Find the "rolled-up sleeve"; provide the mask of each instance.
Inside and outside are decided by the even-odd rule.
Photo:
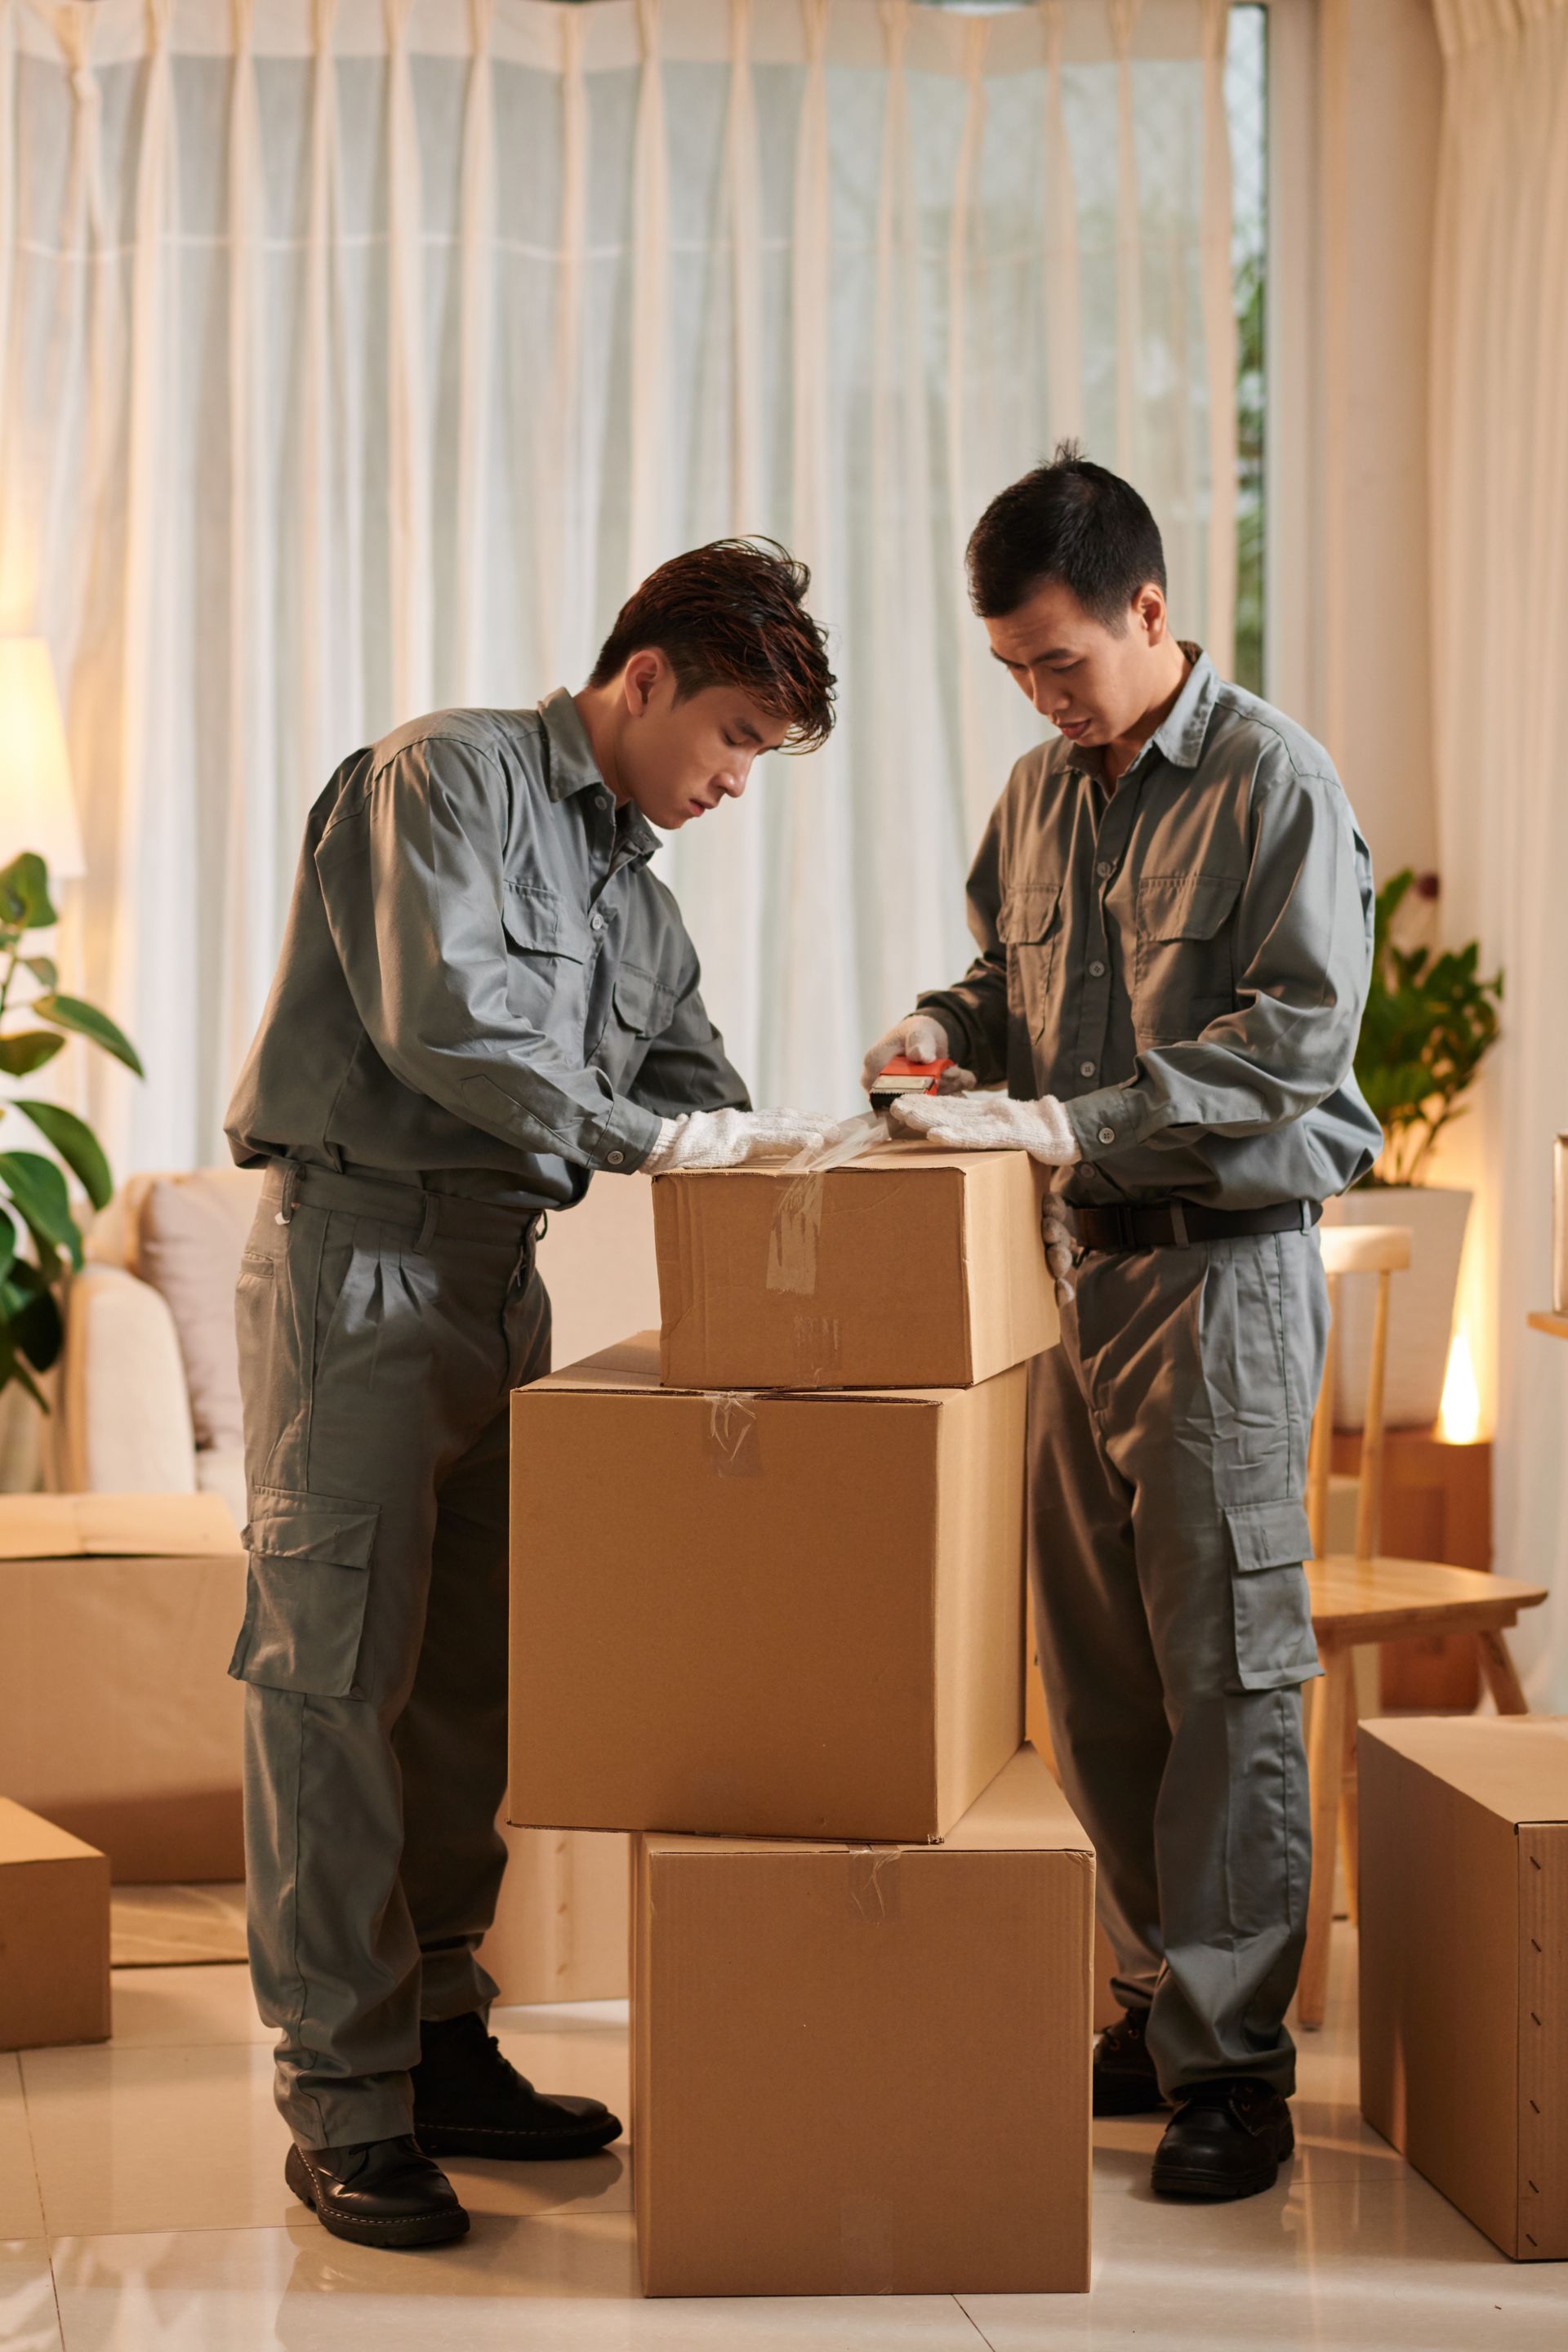
[[[444,735],[405,745],[371,777],[362,803],[325,833],[315,859],[329,924],[356,1010],[374,1047],[398,1079],[459,1118],[525,1150],[623,1172],[640,1164],[657,1139],[659,1122],[651,1110],[616,1092],[600,1070],[574,1063],[549,1036],[509,1008],[507,952],[500,896],[507,783],[503,769],[476,746]]]
[[[1236,915],[1237,1008],[1211,1023],[1192,1041],[1150,1047],[1140,1053],[1131,1082],[1077,1097],[1064,1107],[1085,1159],[1096,1160],[1131,1145],[1188,1147],[1202,1136],[1255,1136],[1279,1129],[1321,1103],[1345,1083],[1352,1065],[1371,966],[1373,907],[1370,866],[1336,779],[1307,774],[1283,762],[1256,778],[1251,812],[1251,854]]]
[[[1000,803],[989,823],[968,877],[966,903],[968,926],[979,952],[960,981],[950,988],[921,994],[916,1009],[937,1019],[947,1034],[952,1057],[972,1072],[982,1086],[994,1085],[1005,1076],[1008,997],[1006,950],[1001,935],[1003,838]]]

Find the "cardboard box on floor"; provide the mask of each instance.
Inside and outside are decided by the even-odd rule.
[[[7,1798],[0,1797],[0,2051],[104,2040],[110,2033],[110,1868],[104,1855]]]
[[[1365,2118],[1504,2252],[1518,2259],[1568,2258],[1568,1718],[1405,1718],[1363,1723],[1359,1733],[1361,2103]]]
[[[510,1802],[523,1825],[910,1841],[941,1839],[1018,1747],[1022,1734],[1023,1368],[968,1390],[711,1395],[662,1387],[651,1333],[514,1393],[512,1411]]]
[[[942,1847],[868,1847],[647,1835],[637,1841],[634,1899],[633,2119],[637,2222],[644,2290],[650,2294],[689,2295],[1083,2292],[1089,2285],[1090,1968],[1094,1866],[1089,1843],[1038,1759],[1026,1748],[1005,1768]]]
[[[973,1385],[1055,1344],[1058,1320],[1039,1228],[1047,1173],[1021,1151],[939,1154],[915,1144],[889,1145],[826,1174],[789,1176],[780,1164],[658,1177],[652,1184],[661,1309],[661,1377],[683,1388],[949,1388]]]
[[[119,1881],[218,1881],[244,1875],[241,1806],[242,1688],[226,1672],[243,1613],[246,1562],[228,1509],[216,1495],[11,1496],[0,1497],[0,1790],[105,1853]]]

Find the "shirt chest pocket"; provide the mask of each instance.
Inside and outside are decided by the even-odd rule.
[[[1041,1035],[1048,1024],[1060,927],[1060,886],[1054,883],[1033,883],[1013,887],[1004,900],[998,915],[998,935],[1006,950],[1009,1020],[1023,1023],[1031,1038]]]
[[[507,942],[507,993],[509,1013],[559,1044],[581,1054],[587,1013],[587,940],[565,903],[554,892],[508,883],[503,894],[502,922]]]
[[[1236,1001],[1234,915],[1241,887],[1240,877],[1193,872],[1147,877],[1138,882],[1132,1009],[1136,1045],[1173,1044],[1194,1038],[1213,1021],[1235,1009]]]
[[[593,1058],[617,1085],[626,1085],[641,1063],[650,1043],[668,1029],[675,1013],[676,992],[647,969],[627,962],[616,972],[612,997],[613,1013]]]

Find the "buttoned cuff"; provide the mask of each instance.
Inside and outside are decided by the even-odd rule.
[[[605,1122],[590,1149],[591,1163],[609,1173],[628,1174],[641,1168],[659,1139],[666,1123],[657,1115],[622,1097],[617,1099],[612,1117]]]
[[[1102,1088],[1061,1103],[1083,1161],[1100,1161],[1118,1150],[1141,1142],[1150,1123],[1145,1109],[1130,1088]]]

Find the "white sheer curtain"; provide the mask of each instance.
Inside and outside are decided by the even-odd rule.
[[[47,632],[64,683],[91,862],[67,942],[79,984],[111,1007],[146,1050],[147,1087],[94,1071],[88,1100],[124,1168],[214,1156],[226,1093],[266,991],[306,807],[343,753],[419,708],[463,699],[516,705],[581,677],[628,585],[668,552],[727,531],[772,531],[807,557],[837,646],[844,720],[824,755],[773,766],[743,806],[674,844],[662,858],[703,952],[710,1001],[760,1097],[848,1104],[863,1039],[966,955],[959,881],[984,814],[1036,722],[991,669],[962,593],[961,546],[985,498],[1069,430],[1142,484],[1165,528],[1178,624],[1227,656],[1232,574],[1229,187],[1223,101],[1226,0],[1069,0],[974,14],[872,0],[106,0],[91,8],[0,0],[0,627]]]
[[[1515,1643],[1535,1703],[1568,1709],[1568,1630],[1561,1598],[1568,1559],[1568,1348],[1525,1328],[1527,1312],[1550,1302],[1551,1138],[1568,1126],[1568,926],[1563,908],[1568,870],[1568,667],[1562,638],[1568,597],[1568,0],[1437,0],[1447,79],[1435,286],[1433,451],[1439,826],[1447,919],[1454,938],[1480,937],[1486,963],[1506,968],[1505,1037],[1445,1171],[1479,1187],[1464,1309],[1487,1396],[1496,1402],[1498,1568],[1558,1587],[1556,1606],[1522,1619]]]

